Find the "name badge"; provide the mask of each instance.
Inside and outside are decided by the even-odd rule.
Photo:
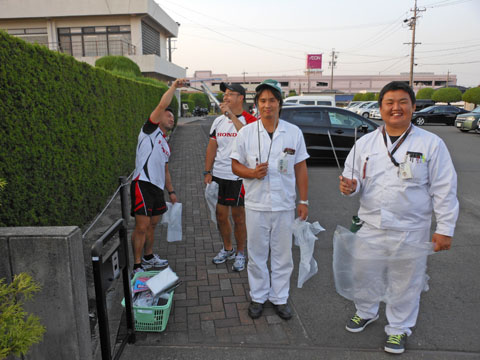
[[[278,161],[278,169],[279,173],[283,174],[287,174],[288,168],[288,159],[285,152],[283,152],[279,160]]]
[[[409,179],[413,178],[411,169],[410,164],[409,162],[404,162],[399,164],[399,175],[401,179]]]

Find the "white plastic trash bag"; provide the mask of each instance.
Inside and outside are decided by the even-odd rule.
[[[210,215],[211,220],[215,223],[215,226],[217,224],[216,215],[216,207],[218,199],[218,194],[219,184],[214,181],[212,181],[212,182],[206,185],[205,192],[205,197],[208,207],[210,211]]]
[[[333,269],[336,291],[342,296],[352,301],[377,303],[381,301],[391,304],[412,300],[422,292],[428,290],[428,276],[426,272],[426,261],[427,255],[433,254],[433,243],[427,242],[412,244],[399,240],[395,241],[391,239],[371,239],[367,237],[362,237],[341,226],[337,226],[333,240]]]
[[[170,267],[168,267],[161,271],[156,275],[147,280],[146,284],[154,296],[156,296],[176,283],[179,279],[176,273],[172,271]]]
[[[163,225],[167,225],[167,241],[169,242],[182,241],[182,204],[178,202],[174,203],[167,202],[166,204],[168,209],[167,212],[162,215],[161,224]]]
[[[295,245],[300,246],[300,255],[299,274],[297,283],[297,287],[301,289],[305,282],[318,272],[318,266],[316,261],[313,257],[314,246],[317,239],[316,234],[325,230],[317,221],[312,224],[298,218],[296,218],[292,227]]]

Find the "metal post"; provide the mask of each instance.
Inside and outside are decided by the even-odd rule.
[[[121,176],[120,178],[119,176],[119,183],[121,187],[120,189],[120,193],[121,209],[122,217],[125,221],[125,225],[127,228],[130,214],[129,213],[128,193],[127,184],[128,184],[127,179],[125,176]]]

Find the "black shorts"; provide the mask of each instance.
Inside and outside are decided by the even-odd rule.
[[[218,199],[218,204],[228,206],[244,206],[244,198],[245,192],[243,187],[242,180],[229,180],[218,178],[213,176],[212,180],[219,184]]]
[[[131,199],[131,216],[139,215],[143,215],[151,217],[163,214],[168,210],[164,198],[164,191],[158,187],[148,182],[135,180],[131,183],[130,193]]]

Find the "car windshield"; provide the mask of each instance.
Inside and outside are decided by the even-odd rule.
[[[471,111],[471,112],[476,113],[480,113],[480,106],[478,107]]]
[[[432,106],[428,106],[430,107],[427,107],[419,111],[420,112],[428,112],[436,107]]]

